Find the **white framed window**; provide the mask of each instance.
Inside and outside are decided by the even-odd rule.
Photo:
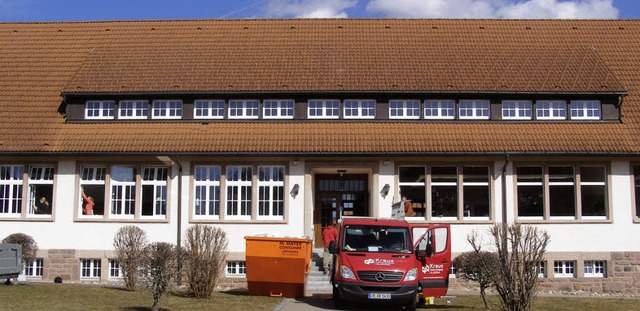
[[[246,262],[244,261],[227,261],[226,268],[226,276],[229,277],[246,277]]]
[[[194,100],[194,119],[223,119],[224,115],[225,101],[223,100]]]
[[[142,171],[141,186],[142,191],[141,196],[141,216],[158,217],[163,218],[166,216],[167,198],[167,181],[168,169],[165,167],[143,167]]]
[[[118,119],[146,119],[148,115],[148,100],[123,100],[119,102],[119,107],[118,112],[119,110]]]
[[[426,166],[401,166],[398,168],[399,184],[399,195],[403,198],[410,200],[416,217],[423,216],[424,218],[427,205],[426,189],[427,182],[426,175]]]
[[[565,120],[567,115],[566,108],[566,101],[540,100],[542,101],[536,101],[536,119],[541,120]]]
[[[226,166],[226,217],[229,219],[238,219],[247,220],[251,219],[252,191],[252,166]]]
[[[94,101],[87,101],[85,104],[85,119],[113,119],[114,117],[115,105],[115,101],[102,101],[96,100]]]
[[[545,278],[547,269],[546,268],[546,261],[542,260],[537,268],[537,277],[540,278]]]
[[[101,275],[101,259],[81,259],[81,279],[86,280],[92,280],[99,279]]]
[[[285,170],[284,166],[258,166],[258,173],[257,183],[258,189],[258,219],[284,219],[284,207],[285,197],[284,184]]]
[[[458,219],[458,167],[454,166],[433,166],[431,169],[431,199],[432,213],[433,217],[448,219]]]
[[[460,100],[459,105],[459,119],[479,119],[484,120],[489,119],[490,113],[490,102],[487,100]]]
[[[420,119],[420,100],[389,100],[389,119]]]
[[[576,183],[573,166],[548,166],[548,175],[549,181],[548,185],[549,197],[549,203],[550,215],[552,219],[575,219],[576,213],[575,187]]]
[[[43,274],[43,258],[35,258],[32,262],[28,263],[25,263],[25,265],[23,270],[23,274],[28,278],[42,278]]]
[[[195,218],[207,217],[208,218],[219,218],[220,213],[221,166],[204,166],[200,165],[194,167],[194,191],[195,195],[194,204],[194,212]]]
[[[263,100],[263,119],[293,119],[294,113],[294,100]]]
[[[638,221],[640,218],[640,164],[634,164],[633,167],[633,187],[635,202],[635,221]]]
[[[122,279],[124,276],[122,269],[117,259],[109,259],[109,279]]]
[[[587,260],[589,261],[584,261],[584,277],[604,278],[605,276],[605,261],[597,260]]]
[[[575,277],[575,262],[571,261],[554,261],[554,277],[559,278],[571,278]]]
[[[463,217],[487,220],[490,218],[490,174],[488,166],[462,166],[462,175],[463,182],[462,186],[463,198]]]
[[[345,119],[371,119],[375,118],[376,110],[376,100],[344,100],[343,114]]]
[[[571,101],[570,105],[571,117],[572,120],[599,120],[601,117],[601,106],[600,101],[579,101]]]
[[[24,171],[24,167],[21,165],[2,165],[0,168],[0,216],[7,217],[20,217],[22,210],[22,198]]]
[[[542,166],[519,166],[516,168],[517,180],[518,216],[520,220],[529,218],[534,219],[543,219],[544,215],[544,171]]]
[[[182,100],[154,100],[152,104],[152,117],[155,119],[180,119],[182,116],[182,110],[183,104]]]
[[[592,219],[605,219],[609,217],[607,200],[607,168],[604,164],[566,165],[525,165],[516,165],[517,194],[518,206],[518,218],[526,220],[540,220],[544,219],[561,220]]]
[[[29,215],[37,215],[47,217],[51,216],[53,207],[52,203],[55,169],[53,166],[31,166],[29,170],[28,182],[29,196],[29,203],[27,209]]]
[[[339,119],[339,114],[340,100],[308,100],[308,119]]]
[[[455,119],[455,100],[425,100],[424,105],[424,119]]]
[[[532,101],[514,100],[506,100],[502,102],[502,119],[507,120],[530,120],[532,117]]]
[[[100,166],[82,166],[80,172],[80,187],[81,191],[80,204],[80,215],[90,217],[90,215],[104,215],[104,195],[105,189],[106,167]]]
[[[259,100],[229,100],[229,110],[228,119],[257,119],[259,116]]]
[[[604,165],[594,166],[588,166],[580,166],[577,178],[580,186],[581,214],[582,218],[589,219],[606,219],[607,217],[606,203],[607,199],[606,174],[606,168]]]
[[[111,194],[111,216],[118,217],[118,216],[133,217],[135,213],[136,185],[136,168],[123,166],[112,166],[110,172]]]

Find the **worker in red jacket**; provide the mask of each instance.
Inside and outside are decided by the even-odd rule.
[[[323,264],[324,271],[322,273],[326,275],[331,269],[331,261],[332,257],[329,251],[329,245],[331,241],[336,241],[338,236],[338,232],[336,228],[335,229],[336,221],[331,219],[327,224],[322,232],[322,238],[324,243]]]

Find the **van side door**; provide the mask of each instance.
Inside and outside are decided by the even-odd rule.
[[[450,225],[446,224],[410,224],[416,256],[416,265],[418,268],[418,275],[419,285],[422,290],[423,297],[440,297],[446,295],[449,278],[449,271],[451,264],[451,248]]]

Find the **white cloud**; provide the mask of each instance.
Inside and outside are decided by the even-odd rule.
[[[359,2],[356,0],[325,0],[321,1],[315,0],[270,0],[265,6],[265,12],[267,17],[275,17],[286,18],[290,17],[297,18],[344,18],[348,17],[346,10],[355,6]]]
[[[523,19],[532,18],[555,19],[576,19],[599,18],[605,19],[618,18],[619,12],[613,5],[613,0],[575,0],[571,1],[555,0],[370,0],[367,6],[367,11],[381,14],[387,17],[401,17],[416,18],[420,17],[435,18],[516,18]]]

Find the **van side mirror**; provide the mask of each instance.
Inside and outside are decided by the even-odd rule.
[[[335,241],[330,241],[329,246],[328,248],[330,253],[333,254],[337,254],[338,252],[336,245],[336,241],[334,240]]]

